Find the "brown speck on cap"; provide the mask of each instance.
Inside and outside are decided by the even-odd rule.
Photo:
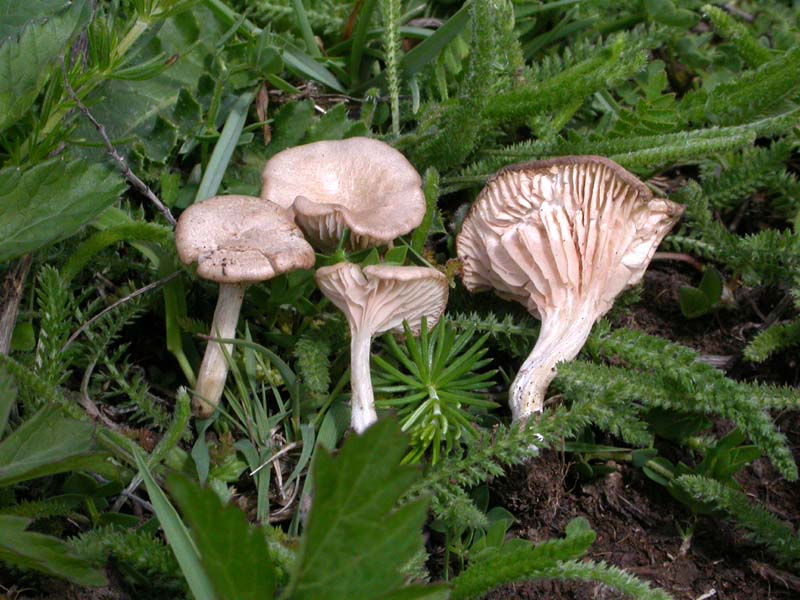
[[[297,269],[308,269],[313,267],[315,259],[314,251],[283,208],[256,197],[230,195],[214,197],[192,205],[184,211],[178,222],[175,233],[176,246],[181,260],[186,265],[197,262],[197,275],[206,279],[227,283],[251,283],[270,279],[282,273]]]

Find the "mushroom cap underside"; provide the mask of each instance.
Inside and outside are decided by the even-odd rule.
[[[463,264],[463,282],[470,291],[494,288],[501,297],[523,303],[532,314],[539,316],[551,307],[590,298],[597,303],[598,315],[604,313],[621,291],[640,280],[659,243],[683,213],[683,207],[667,200],[653,197],[649,189],[632,175],[608,159],[597,157],[567,157],[507,167],[496,174],[482,191],[465,220],[456,242],[458,255]]]
[[[251,283],[270,279],[280,274],[297,269],[311,269],[315,261],[315,253],[286,211],[279,206],[256,197],[229,195],[214,197],[192,205],[181,215],[175,230],[175,239],[179,257],[184,264],[197,263],[197,274],[203,278],[223,283]]]
[[[420,224],[425,212],[425,202],[420,176],[404,156],[388,144],[368,138],[356,137],[338,141],[322,141],[291,148],[278,153],[267,162],[262,174],[263,184],[261,196],[295,212],[297,222],[312,241],[323,247],[335,245],[345,227],[349,228],[357,245],[363,247],[385,243],[410,231]]]
[[[370,331],[373,335],[392,330],[401,332],[403,321],[407,321],[410,328],[415,334],[420,331],[422,318],[426,316],[428,328],[434,326],[445,310],[448,296],[448,286],[446,277],[435,269],[423,267],[372,265],[362,268],[352,263],[339,263],[332,266],[318,269],[315,278],[319,287],[327,298],[344,313],[353,331]]]

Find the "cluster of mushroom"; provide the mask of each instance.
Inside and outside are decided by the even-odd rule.
[[[611,160],[590,156],[575,156],[511,166],[495,174],[480,193],[455,240],[464,283],[469,291],[492,289],[503,298],[520,302],[543,323],[537,343],[517,374],[508,396],[514,420],[524,420],[542,410],[545,393],[558,363],[576,357],[596,320],[608,311],[617,295],[640,280],[660,242],[684,210],[666,199],[654,198],[648,187]],[[282,151],[269,160],[264,170],[261,197],[221,196],[193,205],[182,214],[175,234],[180,259],[187,264],[197,262],[199,276],[220,282],[220,295],[212,326],[212,337],[233,338],[245,285],[296,269],[310,269],[316,260],[311,244],[324,252],[341,245],[346,230],[350,249],[359,249],[385,245],[419,225],[424,215],[425,202],[418,173],[399,152],[381,142],[365,138],[319,142]],[[351,333],[351,426],[359,433],[376,420],[369,364],[372,337],[388,331],[401,331],[404,320],[417,334],[424,316],[432,328],[444,312],[449,288],[445,276],[434,268],[376,265],[362,268],[353,263],[341,262],[318,269],[314,277],[321,292],[345,314]],[[227,372],[226,349],[214,341],[207,346],[192,403],[198,416],[209,417],[220,401]]]
[[[314,250],[307,240],[323,252],[339,246],[345,231],[349,231],[348,245],[360,249],[387,244],[418,226],[424,216],[425,204],[420,177],[404,156],[387,144],[366,138],[318,142],[282,151],[269,160],[262,174],[264,183],[260,198],[222,195],[191,206],[182,214],[175,233],[179,256],[186,265],[197,261],[199,276],[220,282],[220,294],[211,332],[215,338],[233,338],[245,285],[296,269],[311,269],[315,259]],[[392,330],[402,331],[403,320],[417,333],[424,317],[432,328],[442,315],[447,302],[448,287],[445,276],[434,268],[382,265],[361,267],[347,261],[318,269],[314,277],[322,293],[345,314],[351,333],[351,426],[360,433],[377,419],[370,377],[370,347],[373,336]],[[194,413],[205,418],[212,414],[221,398],[227,373],[227,362],[222,344],[210,342],[203,360],[193,398]]]

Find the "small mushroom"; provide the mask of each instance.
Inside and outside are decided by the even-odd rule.
[[[456,240],[458,255],[463,265],[463,282],[471,292],[493,288],[500,297],[522,303],[531,314],[543,321],[535,348],[522,365],[510,389],[509,400],[514,420],[523,420],[542,410],[545,393],[559,362],[573,359],[583,346],[596,320],[608,311],[619,293],[640,281],[658,245],[683,212],[683,207],[666,199],[654,198],[649,188],[630,173],[609,159],[591,156],[572,156],[505,167],[489,180],[472,207]]]
[[[296,221],[312,244],[321,249],[328,250],[336,246],[346,227],[350,229],[350,245],[356,249],[385,244],[417,227],[425,215],[425,201],[419,174],[403,155],[386,143],[363,137],[355,137],[339,141],[322,141],[295,147],[279,152],[267,162],[262,174],[263,186],[260,196],[293,211]]]
[[[351,425],[356,432],[362,432],[377,419],[374,403],[370,369],[370,349],[373,336],[392,330],[401,331],[403,320],[407,321],[412,332],[419,333],[422,318],[426,317],[429,328],[436,324],[443,313],[447,302],[448,288],[446,277],[436,269],[421,267],[373,265],[362,268],[352,263],[344,262],[318,269],[315,275],[318,286],[326,297],[345,314],[351,333],[351,404],[352,410]]]
[[[313,267],[315,260],[314,252],[283,208],[255,197],[231,195],[214,197],[192,205],[183,212],[176,226],[175,239],[178,254],[182,262],[187,265],[197,261],[197,274],[202,278],[219,282],[220,289],[210,334],[219,338],[234,338],[246,284],[268,280],[280,274],[297,269],[308,269]],[[228,367],[221,343],[209,342],[199,372],[192,404],[196,415],[205,418],[213,413],[223,393]],[[225,350],[230,354],[231,346],[227,344]]]

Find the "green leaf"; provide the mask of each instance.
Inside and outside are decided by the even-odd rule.
[[[217,600],[211,583],[202,566],[198,551],[184,523],[153,477],[141,451],[134,449],[135,459],[157,517],[163,529],[170,547],[173,551],[183,574],[192,593],[197,600]]]
[[[697,289],[701,290],[712,304],[716,304],[722,298],[723,284],[723,278],[719,271],[712,267],[707,267],[704,272],[700,283]]]
[[[16,402],[18,391],[15,382],[5,368],[0,367],[0,439],[1,439],[8,423],[11,411]]]
[[[406,449],[406,438],[402,435],[396,422],[386,419],[375,424],[362,435],[351,435],[335,458],[322,448],[318,448],[312,468],[314,492],[313,503],[294,574],[283,597],[298,600],[323,598],[330,600],[358,598],[364,600],[383,597],[399,590],[403,582],[402,568],[422,547],[421,528],[425,518],[427,502],[418,500],[396,508],[399,499],[406,493],[418,474],[415,468],[398,465]]]
[[[648,478],[660,484],[665,486],[669,485],[671,479],[665,476],[665,472],[674,472],[674,468],[671,462],[662,457],[654,457],[641,467],[643,471]]]
[[[61,15],[26,26],[18,38],[10,37],[5,40],[0,47],[0,132],[12,125],[29,110],[44,85],[53,66],[61,55],[70,40],[78,29],[84,25],[89,16],[89,3],[85,0],[77,0]],[[0,31],[8,32],[10,25],[0,17]],[[29,16],[29,12],[23,9],[15,20]],[[7,6],[0,6],[0,15],[10,12]],[[28,2],[14,2],[15,5],[26,5]]]
[[[32,569],[52,576],[61,577],[85,586],[104,586],[107,582],[104,573],[86,561],[73,554],[71,546],[58,538],[40,533],[25,531],[32,519],[8,515],[0,515],[0,560],[24,569]]]
[[[690,319],[699,317],[708,313],[712,309],[712,304],[704,292],[697,288],[691,287],[681,287],[679,291],[679,303],[681,311],[685,317]]]
[[[207,72],[206,57],[216,52],[215,44],[223,32],[219,22],[207,8],[195,5],[191,10],[184,11],[165,20],[154,37],[146,36],[147,44],[140,50],[138,45],[132,49],[138,59],[136,65],[159,56],[178,57],[176,61],[156,77],[141,81],[119,79],[109,81],[92,92],[86,101],[96,119],[105,126],[108,135],[121,152],[128,152],[127,142],[133,141],[139,151],[154,162],[165,162],[171,149],[164,144],[170,138],[164,130],[166,123],[158,120],[159,115],[169,122],[176,121],[180,137],[189,134],[189,125],[182,117],[189,116],[178,106],[187,93],[197,96],[200,77]],[[98,141],[97,134],[89,122],[83,120],[78,127],[77,136],[92,141]],[[99,156],[98,148],[84,148],[83,153],[94,158]],[[202,122],[195,122],[194,126],[199,127]]]
[[[319,82],[340,93],[346,93],[345,90],[333,74],[325,67],[301,50],[286,45],[283,49],[282,57],[287,69],[296,75],[302,78],[308,78]]]
[[[11,342],[11,352],[29,352],[35,349],[36,339],[33,324],[29,321],[21,321],[16,324],[13,331]]]
[[[204,568],[220,600],[259,600],[272,597],[275,587],[275,571],[269,555],[266,539],[260,530],[250,527],[244,514],[234,506],[223,506],[214,491],[209,488],[201,488],[198,484],[183,477],[176,476],[169,479],[168,487],[180,507],[189,526]]]
[[[247,117],[249,107],[255,95],[254,90],[242,94],[231,109],[224,126],[215,146],[205,171],[195,198],[196,202],[203,201],[217,194],[225,171],[236,147]]]
[[[338,140],[342,139],[354,123],[349,120],[347,115],[345,103],[341,103],[328,110],[309,131],[304,143],[308,143],[325,140]]]
[[[299,144],[314,121],[314,110],[312,101],[289,102],[280,107],[275,115],[273,126],[273,136],[266,153],[267,158],[282,150]]]
[[[78,469],[90,468],[105,460],[104,456],[96,451],[94,426],[88,423],[64,417],[54,411],[52,407],[44,407],[15,430],[0,444],[0,487],[31,479]]]
[[[18,35],[25,26],[33,21],[43,22],[47,18],[70,5],[70,0],[29,0],[22,2],[18,0],[0,0],[0,42],[11,35]]]
[[[119,175],[100,164],[89,164],[82,160],[67,161],[55,158],[24,171],[13,166],[0,170],[0,262],[4,262],[22,254],[35,250],[45,245],[71,236],[82,226],[117,199],[124,189],[124,183]]]

